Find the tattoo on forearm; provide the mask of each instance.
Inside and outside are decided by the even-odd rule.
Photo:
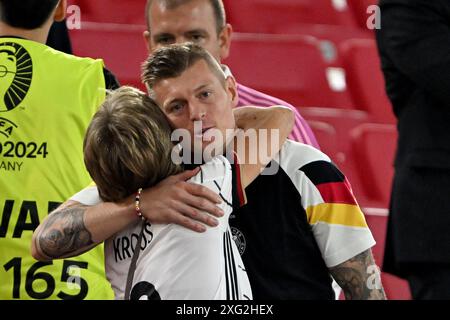
[[[50,258],[59,258],[86,248],[94,244],[91,234],[86,228],[84,222],[84,215],[87,207],[70,207],[51,214],[48,218],[39,237],[39,247],[44,254]]]
[[[375,264],[372,254],[370,249],[360,254],[337,266],[330,269],[330,271],[333,277],[343,290],[347,300],[382,300],[386,299],[379,275],[379,271]]]

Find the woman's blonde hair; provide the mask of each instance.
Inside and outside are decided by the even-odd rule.
[[[138,89],[130,87],[121,87],[108,96],[94,117],[87,131],[84,141],[84,158],[87,169],[97,185],[101,198],[105,201],[119,201],[134,193],[140,188],[150,187],[167,177],[180,172],[181,168],[172,162],[171,155],[173,145],[170,139],[171,131],[169,124],[165,116],[156,103],[147,95]]]

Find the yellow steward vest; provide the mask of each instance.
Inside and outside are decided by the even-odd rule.
[[[91,179],[84,165],[82,147],[85,132],[95,112],[104,99],[106,95],[102,61],[77,57],[59,52],[39,43],[18,38],[0,38],[0,299],[113,299],[112,290],[105,277],[102,245],[79,257],[49,262],[38,262],[31,257],[30,248],[33,231],[46,216],[61,203],[90,183]]]

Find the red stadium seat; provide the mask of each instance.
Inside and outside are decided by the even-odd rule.
[[[83,21],[94,22],[124,24],[139,24],[143,25],[146,24],[145,17],[145,10],[146,0],[130,0],[126,1],[118,0],[70,0],[69,3],[80,6]]]
[[[334,51],[331,55],[324,52],[324,57],[327,63],[334,64],[336,63],[341,64],[338,50],[339,45],[349,39],[359,39],[374,40],[374,33],[359,28],[343,26],[337,26],[318,24],[297,24],[299,25],[286,26],[282,26],[274,33],[281,34],[286,34],[307,35],[312,36],[323,42],[330,42],[334,47],[331,49]]]
[[[299,24],[294,26],[284,26],[276,33],[283,34],[309,35],[317,38],[321,43],[321,50],[325,61],[328,65],[336,67],[342,67],[342,63],[338,49],[342,43],[350,39],[357,39],[374,40],[374,33],[359,28],[342,26],[335,26],[319,24]]]
[[[382,281],[386,294],[387,298],[391,300],[410,300],[412,299],[410,290],[409,285],[406,280],[403,280],[393,275],[386,273],[382,273]]]
[[[337,140],[338,140],[336,129],[330,124],[322,121],[310,120],[306,120],[312,130],[319,144],[321,150],[326,154],[334,161],[338,156],[339,149],[338,148],[338,144]]]
[[[334,95],[334,106],[344,108],[356,108],[358,107],[351,96],[345,81],[346,78],[342,60],[338,51],[340,44],[349,39],[374,39],[374,33],[354,27],[326,25],[322,24],[297,24],[293,25],[283,25],[272,31],[279,34],[294,34],[306,36],[313,36],[319,40],[319,47],[328,72],[330,72],[331,68],[337,68],[335,72],[341,73],[343,80],[340,85],[339,89],[335,90]]]
[[[326,68],[319,49],[319,43],[315,38],[306,36],[254,34],[241,34],[235,33],[233,38],[230,57],[224,61],[229,66],[240,83],[285,100],[296,106],[312,106],[327,107],[335,105],[335,94],[330,87],[326,75]]]
[[[229,22],[233,25],[235,30],[239,32],[260,33],[271,33],[279,31],[283,27],[288,27],[293,25],[310,23],[317,24],[343,25],[348,26],[356,26],[356,22],[351,11],[348,8],[346,1],[338,0],[249,0],[242,1],[231,0],[225,0],[224,2]]]
[[[343,26],[339,26],[319,24],[298,24],[296,25],[280,26],[279,30],[275,28],[273,33],[282,34],[287,34],[310,35],[315,37],[321,40],[329,40],[338,45],[344,41],[350,39],[374,39],[374,33],[370,31],[366,30],[362,30],[356,27]]]
[[[343,42],[340,47],[340,51],[346,71],[348,88],[357,106],[369,112],[375,122],[388,123],[395,123],[396,121],[392,109],[391,104],[386,94],[383,75],[381,70],[380,61],[375,41],[371,40],[354,39]]]
[[[372,249],[376,264],[381,267],[383,260],[386,234],[388,209],[381,209],[365,208],[364,211],[367,223],[377,243]],[[392,275],[386,273],[382,273],[382,282],[388,299],[395,300],[407,300],[411,299],[411,296],[408,283],[406,281]]]
[[[367,197],[361,180],[351,155],[352,150],[349,135],[352,130],[360,125],[369,121],[369,117],[366,112],[355,110],[350,110],[334,108],[302,108],[300,111],[303,117],[309,122],[322,122],[332,126],[336,133],[336,140],[332,140],[335,146],[330,146],[328,142],[323,146],[319,139],[319,143],[323,150],[333,161],[346,176],[349,180],[356,198],[361,205],[368,206],[377,205],[372,200]],[[331,149],[332,154],[329,153]],[[319,137],[320,140],[320,132]]]
[[[375,260],[377,264],[381,266],[383,263],[385,243],[387,227],[388,209],[384,208],[363,208],[363,209],[367,223],[377,244],[372,248],[372,252]]]
[[[294,25],[283,25],[279,26],[279,29],[273,29],[272,32],[279,34],[293,34],[307,36],[312,36],[318,39],[320,50],[328,72],[334,68],[338,73],[342,74],[343,81],[340,82],[338,89],[335,90],[334,105],[343,108],[356,108],[358,107],[351,96],[345,81],[346,78],[342,60],[338,51],[340,44],[349,39],[374,39],[374,33],[356,27],[338,26],[319,24],[296,24]]]
[[[372,199],[380,202],[380,207],[387,208],[389,204],[392,180],[394,172],[393,165],[394,158],[397,142],[397,131],[395,125],[379,124],[363,124],[351,131],[350,135],[353,150],[352,155],[355,162],[355,166],[364,185],[365,193]]]
[[[147,51],[142,34],[142,28],[133,26],[125,26],[115,27],[111,25],[88,23],[82,23],[82,30],[71,30],[70,32],[74,53],[79,56],[83,56],[104,59],[106,67],[116,75],[122,85],[132,85],[141,89],[145,89],[140,80],[141,69],[141,65],[147,56]]]

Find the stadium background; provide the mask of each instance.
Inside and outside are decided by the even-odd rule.
[[[225,61],[240,83],[280,98],[296,106],[312,128],[322,149],[348,177],[377,243],[373,250],[377,264],[382,265],[391,184],[393,173],[393,161],[397,138],[394,116],[384,90],[384,81],[381,71],[373,31],[367,27],[367,21],[373,22],[373,11],[367,12],[369,5],[377,4],[378,0],[224,0],[228,22],[232,24],[234,33],[230,57]],[[106,65],[118,78],[122,85],[127,84],[144,89],[140,81],[140,66],[148,54],[141,34],[145,29],[145,0],[69,0],[69,4],[78,5],[81,10],[81,30],[69,30],[74,54],[104,59]],[[411,299],[407,283],[391,275],[382,273],[382,281],[389,299]]]

